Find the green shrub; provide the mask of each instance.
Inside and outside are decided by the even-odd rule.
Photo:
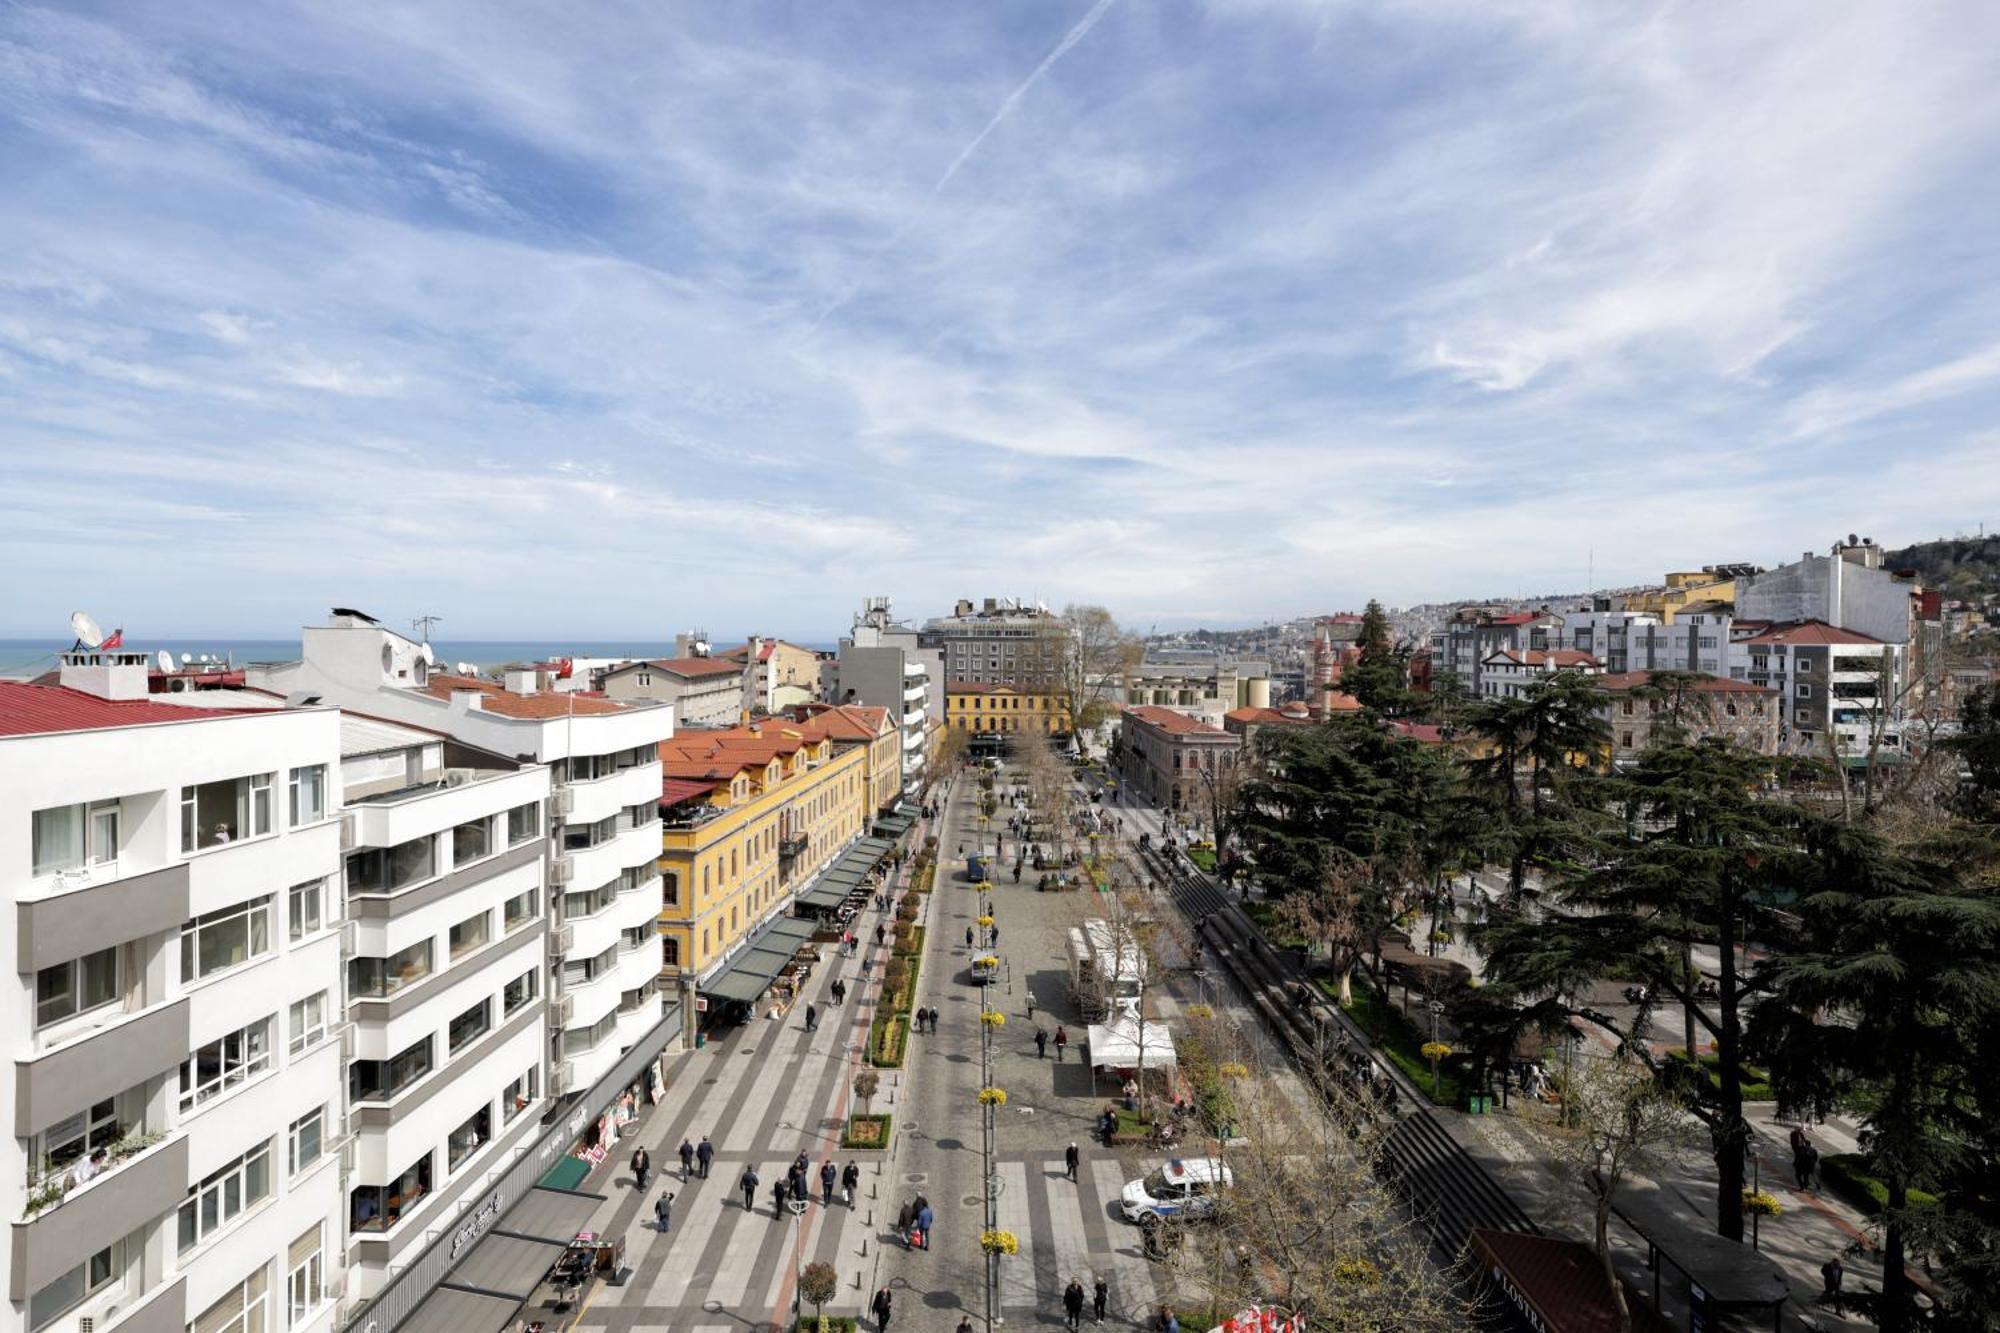
[[[1819,1173],[1825,1184],[1864,1214],[1873,1216],[1889,1206],[1887,1185],[1878,1178],[1867,1174],[1867,1160],[1864,1154],[1836,1154],[1822,1157],[1819,1163]],[[1907,1191],[1910,1206],[1931,1206],[1938,1202],[1937,1196],[1913,1187]]]
[[[846,1316],[802,1315],[796,1325],[797,1333],[856,1333],[858,1325],[855,1316]]]
[[[1353,989],[1353,1002],[1346,1011],[1382,1054],[1399,1068],[1434,1105],[1463,1107],[1472,1090],[1466,1082],[1469,1060],[1464,1054],[1456,1054],[1438,1063],[1437,1079],[1433,1082],[1430,1062],[1423,1057],[1420,1050],[1428,1039],[1410,1020],[1374,990],[1365,980],[1357,975]],[[1322,978],[1318,984],[1337,1001],[1338,985],[1332,979]]]
[[[1738,1065],[1743,1099],[1747,1102],[1775,1102],[1776,1095],[1769,1083],[1767,1072],[1748,1065]],[[1699,1055],[1698,1063],[1708,1074],[1710,1086],[1720,1093],[1720,1058],[1712,1052]],[[1671,1048],[1666,1054],[1668,1059],[1685,1063],[1687,1059],[1685,1048]]]
[[[885,1149],[889,1146],[893,1116],[887,1113],[850,1115],[840,1143],[843,1148]]]

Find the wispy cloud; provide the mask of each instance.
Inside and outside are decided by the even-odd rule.
[[[1944,460],[1976,475],[2000,406],[1994,168],[2000,161],[2000,15],[1969,0],[1920,11],[1771,4],[1729,13],[1479,0],[1223,0],[1181,8],[1064,0],[936,9],[846,1],[788,14],[615,3],[557,23],[525,5],[243,6],[197,0],[143,10],[0,7],[0,557],[0,633],[34,633],[111,594],[182,630],[279,630],[330,604],[423,602],[463,631],[665,632],[692,623],[826,635],[861,596],[887,591],[913,613],[986,592],[1106,600],[1136,622],[1266,614],[1574,583],[1590,557],[1621,582],[1702,560],[1780,558],[1841,530],[1946,529],[1996,517],[1983,475],[1939,485]]]

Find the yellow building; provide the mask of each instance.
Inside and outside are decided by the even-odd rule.
[[[839,747],[864,746],[869,813],[886,812],[898,804],[902,794],[902,734],[886,708],[862,705],[841,705],[819,703],[798,706],[790,711],[794,720],[819,726]]]
[[[664,975],[701,974],[866,828],[870,817],[869,745],[840,743],[820,721],[777,718],[725,730],[685,732],[660,745],[663,769],[662,909],[659,916]]]
[[[1069,713],[1061,697],[1053,693],[1003,685],[956,681],[946,684],[946,726],[975,735],[1033,732],[1049,735],[1070,732]]]
[[[1659,615],[1663,624],[1672,624],[1679,613],[1692,606],[1709,602],[1734,606],[1736,586],[1734,568],[1730,567],[1726,573],[1723,569],[1669,572],[1662,588],[1627,595],[1624,599],[1625,610]]]

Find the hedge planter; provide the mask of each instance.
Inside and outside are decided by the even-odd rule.
[[[857,1318],[850,1316],[822,1316],[806,1315],[800,1317],[795,1327],[798,1333],[857,1333]]]
[[[869,1032],[868,1059],[870,1064],[880,1068],[899,1068],[903,1065],[907,1047],[908,1021],[906,1014],[879,1014],[871,1024]]]
[[[850,1115],[840,1145],[844,1149],[885,1149],[889,1146],[892,1129],[892,1115],[888,1113],[859,1113]]]

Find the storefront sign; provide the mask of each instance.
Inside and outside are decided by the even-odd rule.
[[[462,1250],[477,1240],[487,1227],[500,1216],[502,1209],[500,1192],[494,1192],[454,1233],[450,1247],[450,1254],[455,1259]]]

